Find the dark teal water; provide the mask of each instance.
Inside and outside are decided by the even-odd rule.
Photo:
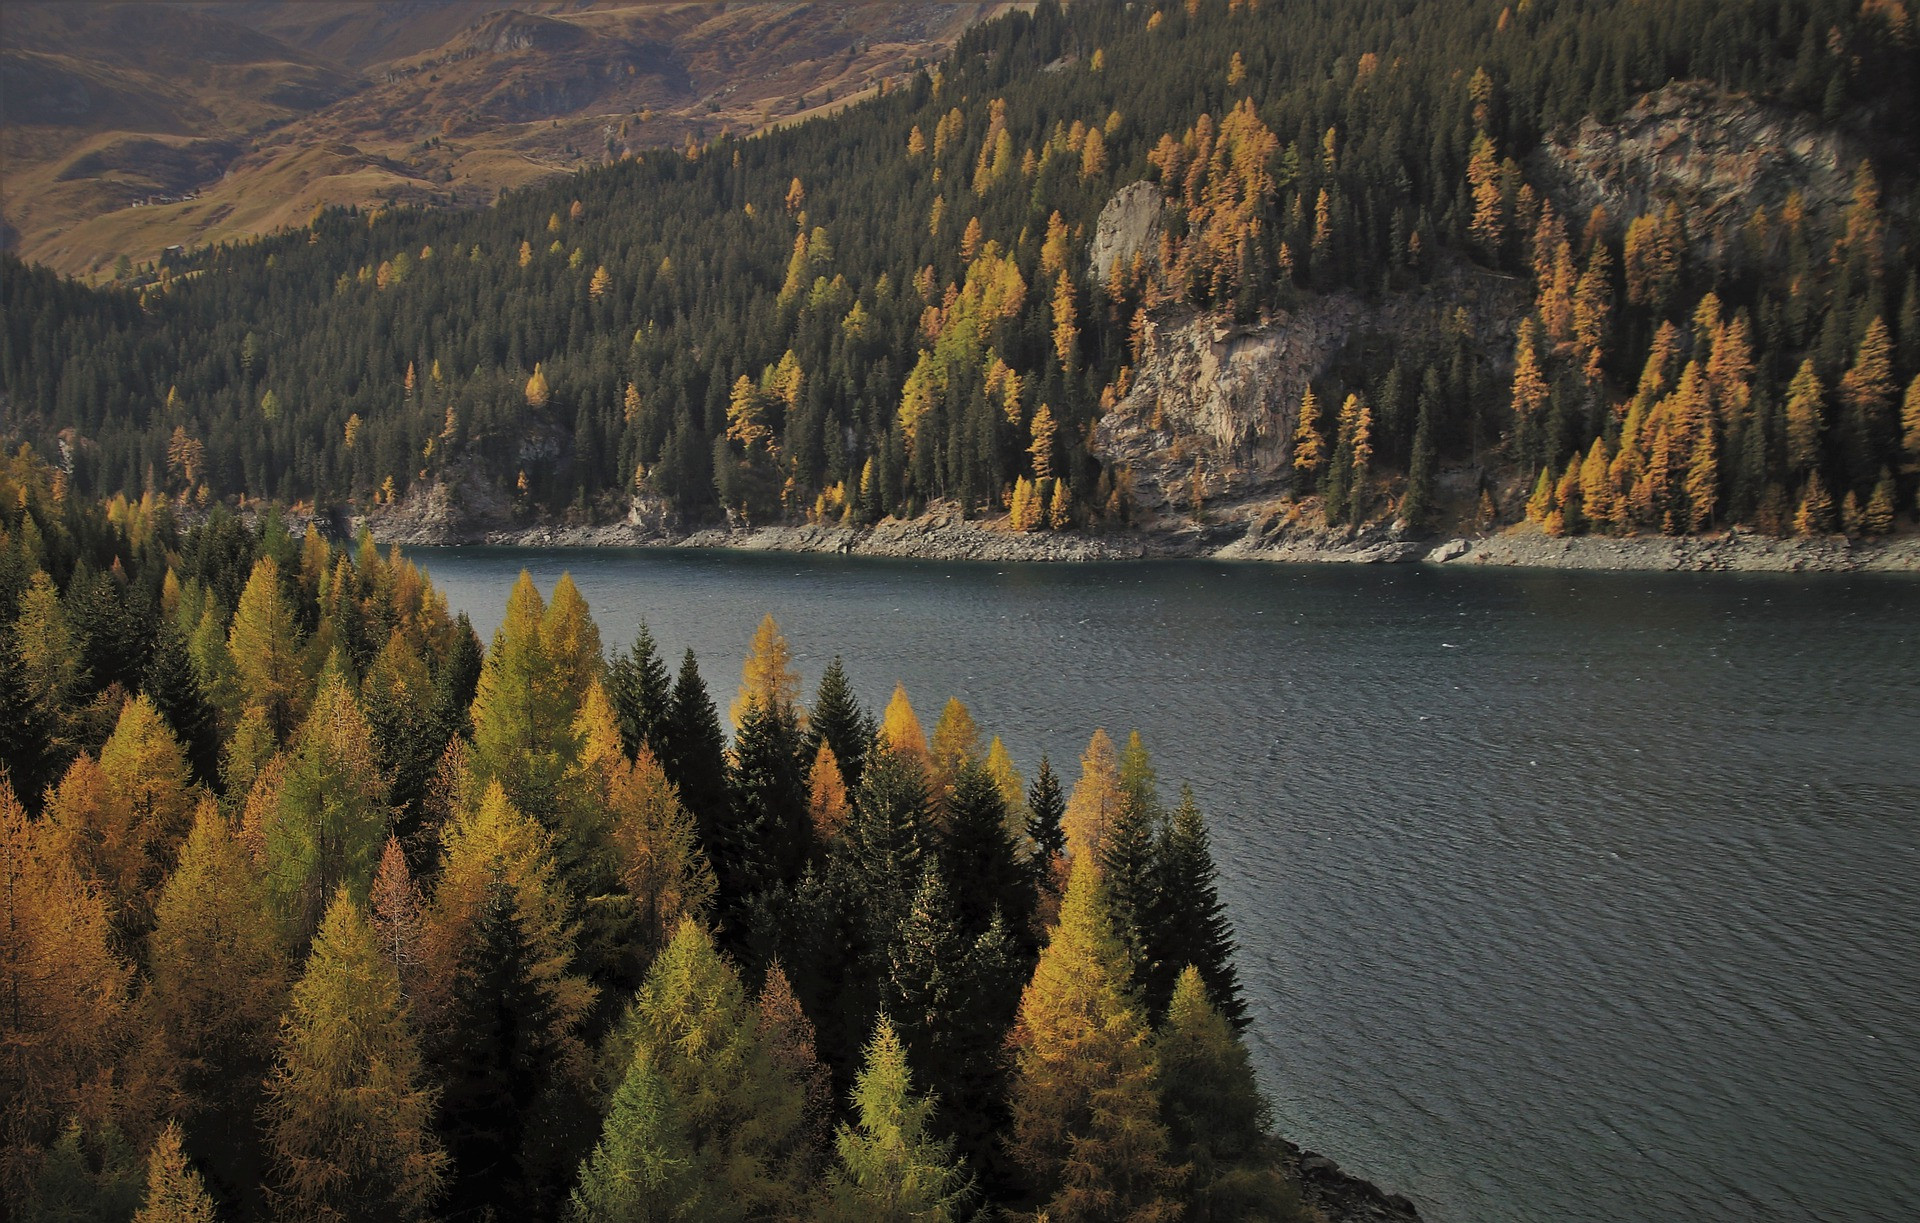
[[[458,550],[415,553],[436,582],[489,639],[512,580],[524,565],[543,588],[571,569],[611,645],[627,643],[643,615],[671,657],[692,646],[719,702],[731,697],[751,630],[768,610],[781,622],[809,687],[835,651],[872,705],[904,679],[927,724],[957,694],[1030,772],[1044,750],[1071,775],[1093,728],[1141,729],[1168,789],[1190,781],[1209,815],[1255,1020],[1251,1044],[1284,1133],[1417,1202],[1438,1223],[1556,1220],[1902,1220],[1920,1217],[1920,584],[1892,578],[1636,575],[1165,563],[1052,568],[679,552]]]

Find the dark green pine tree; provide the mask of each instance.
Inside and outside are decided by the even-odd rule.
[[[929,861],[923,870],[913,899],[887,946],[887,975],[882,994],[882,1009],[892,1020],[906,1049],[916,1077],[926,1085],[929,1093],[945,1101],[947,1082],[957,1068],[955,1052],[947,1042],[954,1029],[953,1017],[961,1002],[963,959],[968,948],[950,895],[937,866]]]
[[[1032,865],[1040,877],[1040,887],[1051,887],[1052,863],[1065,851],[1066,839],[1062,822],[1066,807],[1066,798],[1056,773],[1051,769],[1050,760],[1044,753],[1039,768],[1028,792],[1029,817],[1026,830],[1037,851]]]
[[[831,748],[840,769],[844,783],[850,792],[859,787],[868,747],[874,736],[873,720],[858,702],[846,677],[841,658],[836,655],[823,674],[809,716],[809,732],[814,749],[823,742]]]
[[[679,792],[682,804],[693,816],[700,831],[703,847],[712,859],[720,831],[730,818],[724,739],[716,709],[703,682],[692,650],[686,651],[673,692],[669,713],[661,732],[660,764]]]
[[[520,923],[513,887],[496,877],[458,964],[440,1063],[444,1091],[440,1101],[441,1127],[453,1163],[448,1212],[455,1217],[484,1217],[490,1209],[503,1215],[524,1217],[542,1205],[522,1157],[528,1114],[549,1084],[558,1054],[546,996],[534,976],[536,953]]]
[[[1435,453],[1429,399],[1422,394],[1410,457],[1406,488],[1399,507],[1399,516],[1407,525],[1407,529],[1415,534],[1422,534],[1431,526],[1433,515]]]
[[[903,917],[934,848],[930,822],[930,801],[925,777],[917,763],[886,750],[870,757],[845,830],[844,843],[858,894],[866,905],[870,922],[881,936],[876,942],[883,944]]]
[[[184,747],[195,781],[210,788],[218,781],[221,745],[215,711],[206,699],[187,649],[186,641],[171,622],[162,617],[141,686]]]
[[[649,626],[643,620],[631,651],[615,653],[607,669],[606,690],[617,714],[624,749],[629,756],[637,756],[640,746],[647,745],[660,755],[661,735],[671,713],[673,695],[671,678],[659,654]]]
[[[983,934],[998,914],[1012,931],[1026,931],[1037,903],[1033,876],[1019,861],[1005,827],[1006,806],[996,783],[983,766],[970,760],[961,764],[946,800],[947,817],[939,851],[945,876],[956,883],[955,903],[961,930],[971,939]]]
[[[806,770],[801,759],[805,741],[791,707],[765,708],[757,703],[750,704],[738,729],[728,781],[731,797],[729,818],[721,824],[707,850],[720,885],[720,914],[723,937],[752,964],[760,966],[781,943],[779,918],[786,897],[810,854],[811,831]]]
[[[96,1132],[83,1133],[80,1123],[74,1120],[43,1158],[33,1185],[18,1209],[22,1223],[92,1223],[131,1220],[140,1206],[144,1181],[139,1155],[111,1123]]]
[[[917,891],[888,948],[888,974],[882,989],[882,1010],[895,1022],[915,1075],[937,1102],[935,1126],[942,1135],[955,1138],[960,1150],[976,1168],[998,1169],[1002,1135],[1008,1123],[1004,1045],[1029,968],[997,918],[976,938],[965,932],[951,892],[936,866],[927,865]]]
[[[1214,1005],[1238,1033],[1248,1026],[1249,1017],[1233,960],[1235,948],[1230,922],[1217,892],[1217,874],[1206,825],[1189,788],[1183,787],[1180,803],[1161,838],[1157,851],[1158,904],[1152,918],[1153,957],[1163,965],[1172,965],[1175,974],[1189,964],[1198,970]],[[1156,1015],[1164,1013],[1170,994],[1154,999]]]
[[[484,660],[483,648],[467,614],[463,610],[456,619],[454,638],[444,658],[439,661],[434,673],[435,692],[434,716],[449,733],[470,737],[473,729],[470,714]]]
[[[54,775],[58,762],[53,741],[55,726],[53,714],[29,693],[10,627],[0,624],[0,772],[4,772],[20,802],[30,811],[38,811],[46,788],[56,779]]]
[[[873,968],[880,958],[872,945],[866,905],[860,893],[857,868],[844,842],[839,842],[822,863],[808,865],[794,891],[780,957],[795,992],[816,1028],[816,1046],[821,1058],[835,1074],[834,1098],[841,1098],[849,1086],[862,1041],[879,1007],[878,980]]]
[[[1171,967],[1162,959],[1163,942],[1155,929],[1162,906],[1159,891],[1166,881],[1157,869],[1160,813],[1137,794],[1126,795],[1100,845],[1097,857],[1108,892],[1108,908],[1115,931],[1127,951],[1133,979],[1142,992],[1151,1022],[1163,1016],[1178,966]]]
[[[61,601],[80,647],[82,672],[88,677],[90,691],[97,691],[117,682],[130,692],[137,689],[145,668],[150,642],[146,621],[154,618],[131,606],[125,590],[112,573],[96,569],[83,561],[75,570]]]
[[[883,749],[871,755],[843,832],[818,868],[809,868],[796,891],[794,913],[781,954],[797,992],[817,1025],[821,1055],[836,1071],[839,1086],[845,1088],[882,1002],[882,990],[891,974],[891,947],[934,853],[926,779],[917,764]]]

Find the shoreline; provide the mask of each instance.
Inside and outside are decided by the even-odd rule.
[[[1095,534],[1041,532],[1022,534],[942,509],[911,520],[889,519],[873,526],[787,525],[742,528],[710,527],[684,532],[628,521],[609,524],[457,529],[444,522],[425,524],[379,515],[363,519],[377,542],[405,547],[475,545],[534,547],[700,548],[737,551],[1003,563],[1077,563],[1156,559],[1211,559],[1273,563],[1398,564],[1632,572],[1920,573],[1920,534],[1866,540],[1835,536],[1778,538],[1736,529],[1712,536],[1574,536],[1554,538],[1525,525],[1490,535],[1416,538],[1390,526],[1328,531],[1262,522]]]

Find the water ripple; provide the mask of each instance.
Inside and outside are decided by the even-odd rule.
[[[957,694],[1030,772],[1044,750],[1069,773],[1092,728],[1140,725],[1165,783],[1190,781],[1210,816],[1255,1024],[1248,1043],[1286,1133],[1417,1201],[1437,1223],[1653,1220],[1906,1220],[1920,1216],[1920,776],[1920,583],[1878,579],[1464,573],[1414,568],[1328,570],[1193,563],[1059,568],[670,553],[474,550],[423,553],[425,568],[489,637],[512,577],[524,564],[543,588],[571,568],[611,644],[627,641],[644,614],[670,658],[692,646],[717,697],[729,693],[752,628],[769,609],[781,620],[809,684],[836,651],[870,703],[904,679],[926,719]]]

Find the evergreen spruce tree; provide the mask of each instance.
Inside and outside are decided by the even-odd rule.
[[[1036,915],[1045,924],[1051,924],[1063,892],[1066,837],[1063,825],[1066,798],[1045,754],[1028,793],[1027,802],[1028,811],[1027,834],[1035,849],[1028,866],[1033,877],[1037,908]]]
[[[1399,508],[1399,517],[1406,522],[1408,530],[1420,535],[1428,530],[1435,510],[1433,484],[1436,459],[1429,402],[1423,394],[1413,440],[1406,487]]]
[[[518,936],[528,944],[523,971],[543,1000],[537,1008],[529,1005],[523,1014],[540,1017],[548,1033],[538,1041],[526,1036],[529,1047],[557,1046],[562,1063],[585,1053],[577,1047],[579,1029],[593,1006],[595,989],[576,970],[578,926],[552,850],[552,836],[510,802],[498,781],[493,780],[472,808],[458,812],[442,834],[444,846],[440,877],[421,933],[422,989],[419,1007],[430,1053],[441,1067],[459,1056],[466,1038],[456,1020],[465,980],[497,889],[503,885],[513,896]]]
[[[417,647],[396,629],[373,660],[360,685],[359,702],[373,734],[373,746],[383,774],[391,778],[390,800],[403,814],[404,825],[410,827],[448,739],[454,734],[453,722],[441,706],[430,672]]]
[[[5,761],[4,775],[38,810],[38,803],[63,754],[56,746],[56,713],[40,702],[28,687],[26,670],[18,654],[13,632],[0,625],[0,759]]]
[[[885,750],[871,758],[855,799],[854,812],[846,828],[846,855],[853,872],[854,891],[865,908],[868,922],[884,936],[893,930],[904,913],[936,848],[931,827],[930,806],[924,774],[916,762],[895,751]]]
[[[643,745],[652,748],[656,755],[662,751],[661,734],[671,711],[672,681],[647,625],[643,620],[630,652],[616,652],[607,669],[606,689],[618,715],[624,750],[628,756],[636,756]]]
[[[810,853],[811,836],[805,768],[800,756],[805,740],[789,705],[764,706],[752,700],[745,707],[735,745],[729,777],[731,817],[709,845],[719,883],[722,927],[735,947],[747,947],[756,909],[770,899],[768,894],[791,886]],[[760,930],[762,944],[776,932]]]
[[[948,795],[940,855],[945,877],[956,882],[956,902],[960,927],[971,939],[983,934],[997,913],[1012,930],[1025,931],[1036,906],[1032,873],[1018,860],[1016,847],[1007,834],[1004,800],[992,776],[980,765],[967,760],[959,767]]]
[[[711,860],[722,828],[731,818],[725,759],[725,744],[717,713],[701,677],[692,650],[686,651],[674,689],[670,712],[662,731],[664,748],[659,753],[660,763],[677,790],[684,806],[695,817],[702,843]]]
[[[836,655],[822,675],[808,719],[809,733],[814,743],[830,745],[846,787],[852,791],[859,786],[868,746],[875,734],[871,719],[859,704],[846,677],[841,658]]]
[[[1207,986],[1213,1004],[1237,1031],[1243,1031],[1250,1021],[1233,962],[1235,946],[1225,908],[1218,895],[1216,872],[1205,822],[1188,788],[1183,787],[1181,801],[1159,842],[1157,856],[1157,904],[1150,918],[1156,958],[1161,965],[1194,966]]]
[[[538,1096],[546,1089],[562,1049],[550,994],[536,975],[541,953],[521,923],[514,889],[497,875],[490,883],[455,967],[450,997],[442,1022],[446,1036],[438,1073],[442,1084],[438,1129],[444,1137],[451,1163],[446,1205],[457,1214],[479,1214],[487,1209],[526,1216],[540,1205],[523,1158],[525,1128]]]
[[[157,630],[142,689],[182,743],[196,783],[210,787],[217,783],[219,775],[220,736],[216,711],[206,698],[190,656],[186,639],[171,622],[163,620]]]
[[[1131,734],[1119,762],[1120,801],[1095,857],[1105,885],[1109,916],[1129,957],[1131,977],[1140,990],[1150,1019],[1162,1014],[1175,972],[1160,960],[1160,940],[1155,937],[1155,915],[1162,881],[1155,867],[1163,819],[1152,765],[1137,731]]]

